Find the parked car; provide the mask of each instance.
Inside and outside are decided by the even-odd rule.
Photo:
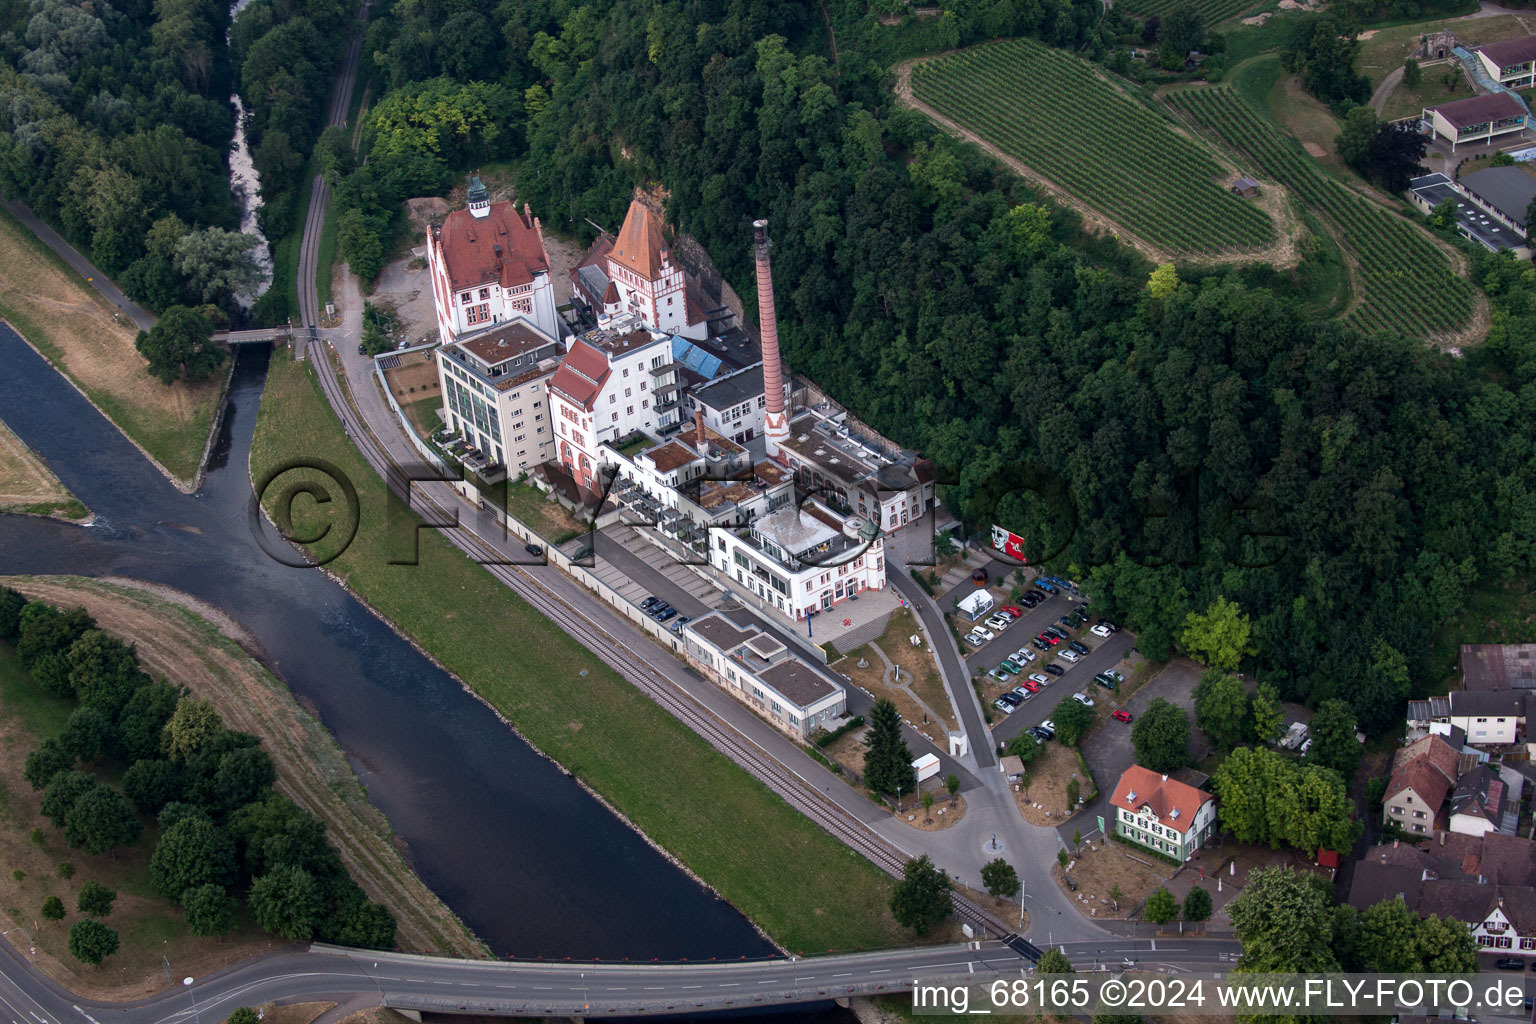
[[[357,347],[358,355],[366,355],[366,348],[364,344],[360,342]]]
[[[1049,685],[1050,681],[1050,677],[1037,673],[1032,673],[1026,678],[1042,686]]]
[[[539,545],[530,543],[525,545],[525,551],[531,555],[536,556],[543,556],[543,548]]]
[[[1063,626],[1070,629],[1075,627],[1074,617],[1070,615],[1064,615],[1057,620]]]
[[[1079,693],[1073,694],[1072,699],[1078,703],[1090,708],[1095,707],[1095,701],[1085,693]]]
[[[664,623],[678,615],[677,609],[668,606],[655,616],[658,621]]]
[[[1028,664],[1036,660],[1036,654],[1025,647],[1015,652],[1011,655],[1011,659],[1022,665]]]
[[[1023,666],[1017,662],[1011,659],[1005,659],[998,667],[1011,675],[1019,675],[1023,670]]]
[[[1037,728],[1041,733],[1045,734],[1045,739],[1050,739],[1054,738],[1055,732],[1055,727],[1052,720],[1047,719],[1041,722]]]
[[[973,627],[972,633],[983,638],[984,640],[989,642],[995,639],[995,634],[986,628],[978,627]]]
[[[1124,681],[1124,677],[1122,673],[1112,670],[1106,670],[1101,674],[1111,681],[1117,686]]]
[[[1503,970],[1524,970],[1526,965],[1524,960],[1520,958],[1510,957],[1500,957],[1495,962],[1495,968]]]
[[[1060,639],[1047,633],[1041,633],[1035,638],[1037,642],[1054,647],[1060,643]]]
[[[1000,697],[992,702],[993,706],[1005,714],[1012,714],[1015,709],[1014,705],[1004,700]]]
[[[1024,596],[1032,598],[1037,604],[1046,600],[1047,596],[1044,592],[1036,589],[1032,589],[1025,592]]]
[[[1021,686],[1014,689],[1018,690],[1021,689],[1032,693],[1041,691],[1040,684],[1031,679],[1026,679]]]
[[[975,647],[980,647],[986,642],[985,639],[975,632],[965,634],[964,641]]]
[[[1063,650],[1058,653],[1058,657],[1070,664],[1074,664],[1079,661],[1081,656],[1077,652],[1070,650]]]
[[[1116,684],[1114,680],[1103,673],[1094,676],[1093,682],[1113,692],[1116,688]]]
[[[691,616],[680,616],[668,627],[674,632],[680,632],[691,620]]]
[[[1044,666],[1044,671],[1050,675],[1059,677],[1065,674],[1065,670],[1060,665],[1052,664]]]
[[[999,684],[1003,684],[1011,677],[1000,667],[991,670],[986,674]]]
[[[1097,624],[1103,626],[1108,629],[1111,634],[1119,631],[1121,627],[1106,620],[1104,617],[1100,616],[1097,621]]]
[[[661,599],[655,596],[649,596],[640,603],[641,610],[648,612],[661,603]]]
[[[1044,632],[1048,635],[1056,637],[1060,640],[1066,640],[1070,638],[1070,633],[1058,626],[1048,626]]]
[[[1020,596],[1020,603],[1027,608],[1032,609],[1040,603],[1040,599],[1027,593]]]
[[[1073,651],[1081,655],[1085,656],[1090,653],[1090,648],[1078,641],[1075,640],[1068,643],[1068,647]]]
[[[1130,712],[1123,710],[1117,710],[1112,713],[1112,718],[1121,722],[1128,723],[1132,721],[1132,716]]]
[[[1003,631],[1010,625],[1012,620],[1006,616],[998,615],[993,615],[985,620],[985,625],[990,628],[999,631]]]
[[[1102,622],[1091,627],[1090,631],[1092,634],[1101,638],[1108,638],[1112,633],[1111,629]]]
[[[669,604],[662,602],[652,608],[650,614],[659,620],[664,621],[662,617],[668,610],[673,610]]]
[[[1033,696],[1033,692],[1026,687],[1022,686],[1015,688],[1012,693],[1017,696],[1023,701],[1027,701]]]
[[[1036,588],[1043,591],[1047,594],[1053,594],[1057,593],[1057,588],[1050,583],[1044,580],[1038,580],[1034,583]]]
[[[1040,638],[1038,637],[1031,640],[1031,645],[1033,646],[1042,652],[1046,652],[1050,649],[1050,645]]]
[[[1012,618],[1016,619],[1022,617],[1023,613],[1021,609],[1014,605],[1004,605],[998,611],[1008,615]]]

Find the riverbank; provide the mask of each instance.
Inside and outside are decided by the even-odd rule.
[[[29,449],[4,423],[0,421],[0,512],[58,517],[72,521],[89,522],[91,513],[58,479],[36,454]]]
[[[799,953],[910,942],[888,911],[892,880],[768,791],[431,530],[417,530],[414,516],[386,516],[385,487],[350,443],[320,394],[311,368],[275,353],[250,458],[254,478],[297,460],[324,460],[346,475],[358,488],[359,510],[357,538],[326,568],[512,724],[533,746],[565,767],[662,848],[753,920],[782,947]],[[346,514],[340,501],[321,507],[300,496],[293,511],[309,536],[324,526],[323,514]],[[305,479],[325,480],[297,470],[281,479],[282,491]],[[418,565],[390,565],[408,556],[419,543]]]
[[[339,746],[320,722],[296,702],[284,684],[255,660],[252,641],[228,618],[180,592],[127,580],[98,580],[75,577],[19,577],[0,580],[30,597],[65,607],[84,606],[103,629],[136,644],[143,669],[212,701],[229,727],[259,735],[278,770],[277,789],[326,822],[328,835],[353,877],[371,898],[384,904],[396,915],[399,946],[410,951],[465,956],[489,956],[489,952],[415,875],[395,847],[389,822],[369,801]]]
[[[121,316],[65,262],[7,212],[0,210],[0,316],[79,390],[182,491],[194,491],[228,380],[227,370],[200,384],[177,383],[167,386],[149,376],[134,343],[137,331],[127,317]]]

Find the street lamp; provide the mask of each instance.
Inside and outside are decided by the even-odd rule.
[[[183,984],[186,988],[193,1008],[195,1024],[200,1024],[200,1020],[195,999],[195,995],[192,990],[192,986],[194,982],[194,978],[189,976],[183,979]]]

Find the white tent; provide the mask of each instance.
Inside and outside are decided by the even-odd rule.
[[[959,602],[958,607],[961,612],[969,617],[970,621],[974,622],[991,612],[994,606],[994,601],[990,593],[985,589],[978,589]]]

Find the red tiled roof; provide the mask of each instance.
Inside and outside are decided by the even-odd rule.
[[[475,219],[467,209],[449,213],[440,230],[439,241],[450,286],[455,291],[496,281],[504,287],[530,283],[535,272],[549,272],[549,262],[531,215],[518,213],[511,202],[492,203],[487,217]],[[494,252],[497,245],[502,249],[500,257]]]
[[[1437,734],[1423,738],[1397,751],[1394,756],[1393,769],[1394,773],[1417,761],[1422,761],[1443,775],[1449,784],[1454,785],[1459,776],[1459,753]]]
[[[569,350],[551,380],[549,386],[590,412],[593,408],[595,400],[610,372],[608,361],[604,354],[578,338],[573,341]]]
[[[609,256],[611,260],[625,266],[647,280],[654,280],[660,275],[662,262],[661,251],[667,247],[661,232],[660,218],[638,200],[632,200],[626,217]]]
[[[1133,765],[1119,778],[1111,800],[1112,805],[1136,813],[1143,807],[1148,807],[1161,824],[1181,832],[1187,832],[1200,808],[1207,802],[1213,799],[1212,795],[1138,765]]]
[[[1491,121],[1525,114],[1525,109],[1518,99],[1504,93],[1491,93],[1443,104],[1432,108],[1458,129]]]
[[[1422,800],[1427,810],[1434,811],[1441,806],[1452,787],[1452,782],[1423,758],[1417,758],[1395,771],[1389,781],[1384,798],[1388,800],[1409,788]]]
[[[693,449],[674,441],[645,453],[644,457],[652,461],[658,473],[666,473],[697,460],[699,456]]]
[[[1476,49],[1501,67],[1509,67],[1536,60],[1536,34],[1519,38],[1491,43]]]

